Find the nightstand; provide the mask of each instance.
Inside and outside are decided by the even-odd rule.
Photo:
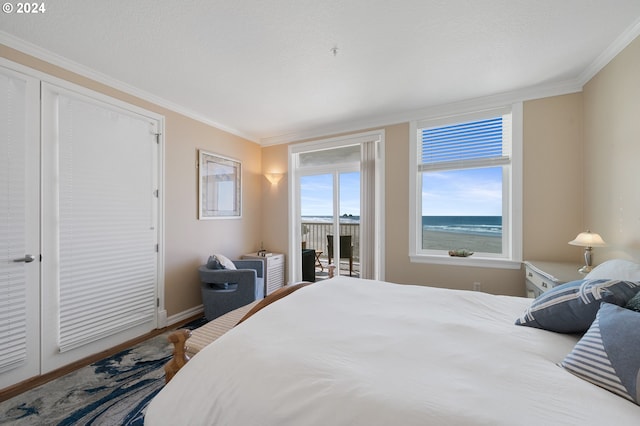
[[[570,281],[584,279],[585,274],[578,272],[578,265],[573,263],[563,262],[537,261],[524,261],[525,271],[527,297],[534,298],[551,289],[552,288]]]

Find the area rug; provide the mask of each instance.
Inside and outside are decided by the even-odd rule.
[[[139,344],[129,349],[85,367],[19,395],[0,404],[0,424],[25,425],[143,425],[144,413],[149,402],[164,387],[164,364],[170,360],[173,349],[171,344],[167,341],[168,332]],[[187,325],[191,329],[203,324],[198,322]]]

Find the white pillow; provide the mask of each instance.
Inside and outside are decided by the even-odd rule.
[[[620,259],[611,259],[597,266],[585,276],[585,279],[612,279],[630,281],[640,281],[640,264],[631,261]]]
[[[230,259],[223,255],[217,254],[215,254],[216,257],[221,264],[227,269],[231,270],[235,270],[237,269],[235,265]]]

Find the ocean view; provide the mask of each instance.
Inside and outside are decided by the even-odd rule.
[[[502,253],[502,216],[422,216],[422,248],[428,250],[438,250],[465,249],[475,252]],[[333,216],[317,216],[305,216],[301,218],[303,223],[314,223],[324,227],[332,223]],[[330,233],[330,231],[315,232],[315,228],[306,228],[311,231],[310,240],[317,238],[318,242],[313,246],[322,247],[327,243],[322,243],[326,233]],[[357,226],[360,220],[359,216],[348,216],[340,216],[340,224],[345,225]],[[357,228],[350,231],[345,230],[341,231],[349,234],[357,232]]]
[[[323,216],[320,215],[316,216],[301,216],[302,222],[323,223],[332,223],[333,219],[333,216]],[[340,217],[340,223],[351,223],[356,224],[360,222],[360,217],[352,215],[344,215]]]
[[[502,216],[423,216],[422,219],[423,230],[428,231],[436,231],[458,233],[485,236],[502,236]]]
[[[422,220],[423,230],[422,248],[430,250],[466,249],[474,252],[497,253],[502,253],[502,216],[423,216]]]

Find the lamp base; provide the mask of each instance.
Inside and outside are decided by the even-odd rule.
[[[578,272],[585,274],[586,274],[592,271],[592,266],[584,265],[578,269]]]

